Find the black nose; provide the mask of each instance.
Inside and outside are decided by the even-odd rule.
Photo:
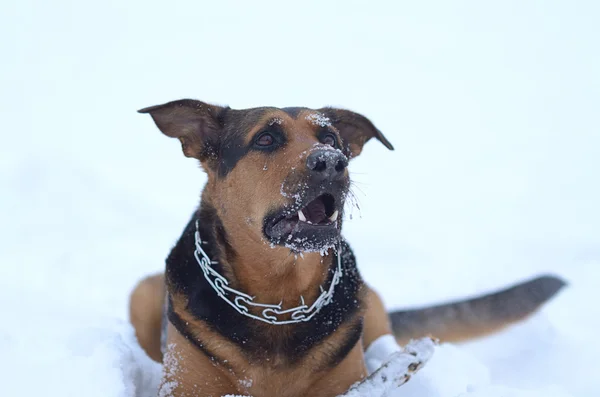
[[[346,156],[340,152],[335,150],[316,150],[307,157],[307,166],[313,176],[321,180],[331,180],[339,178],[344,175],[344,171],[348,164],[348,160]]]

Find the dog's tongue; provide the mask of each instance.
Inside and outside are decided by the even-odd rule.
[[[314,224],[320,223],[327,218],[326,213],[325,204],[320,196],[314,200],[309,203],[302,211],[305,216],[307,220]]]

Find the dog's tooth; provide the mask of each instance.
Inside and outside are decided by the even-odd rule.
[[[301,209],[299,212],[298,210],[298,216],[300,221],[306,222],[306,218]]]
[[[334,222],[336,221],[339,214],[339,212],[340,211],[336,210],[335,211],[329,218],[330,221]]]

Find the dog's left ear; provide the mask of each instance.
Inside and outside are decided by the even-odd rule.
[[[385,137],[374,125],[369,119],[362,115],[348,110],[332,108],[323,108],[318,111],[328,117],[333,126],[337,128],[343,140],[344,149],[349,154],[351,158],[358,156],[361,152],[364,145],[368,140],[374,137],[380,141],[384,146],[390,150],[394,150],[393,146]]]

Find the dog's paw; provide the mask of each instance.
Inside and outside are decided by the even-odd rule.
[[[352,387],[340,397],[382,396],[401,386],[409,380],[417,372],[421,369],[432,356],[438,341],[431,338],[424,338],[409,342],[404,348],[392,353],[388,360],[365,379]]]

